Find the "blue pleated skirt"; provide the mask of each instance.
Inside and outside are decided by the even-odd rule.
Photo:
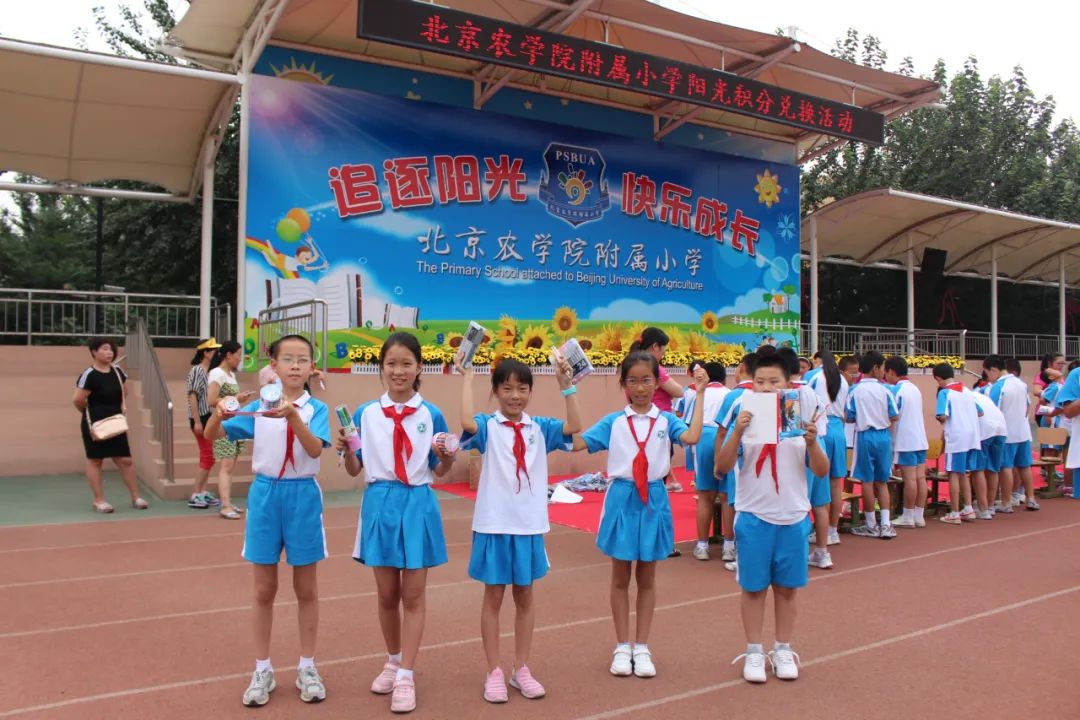
[[[601,520],[597,535],[596,545],[606,556],[625,561],[657,561],[667,558],[674,548],[673,518],[668,496],[662,480],[649,481],[648,486],[649,508],[643,505],[633,481],[625,479],[614,479],[606,492]]]
[[[489,585],[511,585],[527,586],[546,575],[549,567],[543,534],[527,535],[495,534],[473,532],[472,551],[468,571],[469,577]]]
[[[447,563],[447,553],[439,506],[433,490],[429,485],[410,486],[397,481],[375,481],[367,485],[362,501],[358,531],[353,557],[359,562],[372,567],[392,567],[402,569],[421,569]]]

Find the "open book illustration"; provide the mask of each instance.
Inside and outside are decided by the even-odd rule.
[[[368,327],[374,329],[381,329],[392,325],[396,328],[418,328],[419,308],[396,305],[363,294],[361,275],[340,272],[322,276],[317,282],[304,278],[279,278],[266,280],[267,308],[271,309],[316,299],[327,302],[327,329],[347,329]]]
[[[784,390],[777,393],[746,393],[740,398],[741,410],[752,413],[752,420],[743,435],[743,442],[750,445],[765,444],[775,444],[784,438],[800,436],[805,434],[798,392],[797,390]]]

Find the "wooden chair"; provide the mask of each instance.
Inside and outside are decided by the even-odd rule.
[[[929,440],[928,444],[926,473],[929,491],[926,510],[936,514],[939,509],[949,510],[949,503],[941,498],[940,489],[940,484],[944,482],[948,486],[948,473],[943,472],[941,465],[944,454],[944,438]]]
[[[1045,445],[1058,446],[1061,450],[1050,450],[1041,454],[1038,460],[1033,461],[1032,468],[1037,469],[1042,473],[1046,486],[1037,493],[1042,498],[1050,498],[1059,497],[1063,494],[1056,476],[1056,467],[1064,462],[1062,451],[1068,439],[1069,432],[1063,428],[1049,428],[1037,427],[1036,441],[1040,448]]]

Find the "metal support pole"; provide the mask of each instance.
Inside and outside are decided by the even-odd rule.
[[[1066,258],[1063,252],[1059,257],[1059,281],[1058,285],[1059,297],[1059,341],[1060,353],[1067,356],[1066,337]]]
[[[245,340],[245,295],[246,285],[245,260],[248,181],[248,165],[250,134],[250,85],[241,91],[240,102],[239,156],[237,231],[236,304],[236,339],[243,347]],[[246,84],[250,79],[251,73],[248,41],[245,39],[242,55],[241,73]]]
[[[103,288],[103,222],[104,218],[103,199],[99,197],[96,200],[96,235],[95,258],[95,290],[101,292]]]
[[[213,216],[214,188],[214,161],[211,159],[206,162],[203,172],[202,193],[203,191],[200,261],[199,322],[199,337],[204,338],[211,336],[211,309],[210,305]]]
[[[997,244],[991,247],[991,340],[991,354],[998,354],[998,276],[997,253]]]
[[[810,217],[810,264],[811,268],[810,287],[810,322],[811,326],[810,353],[816,353],[819,349],[819,305],[818,301],[819,289],[819,258],[816,221],[816,217]]]
[[[912,357],[915,353],[915,300],[914,277],[914,253],[912,235],[908,232],[907,237],[906,266],[906,290],[907,312],[907,324],[908,336],[907,341],[908,355]]]

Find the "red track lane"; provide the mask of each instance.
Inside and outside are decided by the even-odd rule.
[[[421,718],[511,718],[654,717],[706,718],[775,717],[784,709],[802,718],[898,713],[905,694],[904,717],[975,717],[1080,716],[1080,693],[1068,679],[1080,638],[1080,559],[1069,550],[1080,541],[1080,506],[1063,500],[1044,503],[1044,510],[955,528],[937,522],[888,542],[847,537],[833,552],[837,570],[813,572],[811,584],[801,593],[796,647],[806,665],[801,681],[749,688],[739,680],[739,667],[727,665],[745,646],[738,617],[738,588],[719,562],[701,563],[687,557],[662,563],[652,646],[660,673],[657,679],[613,678],[606,671],[614,636],[607,610],[608,564],[585,533],[555,531],[547,543],[554,571],[537,585],[537,631],[530,665],[550,692],[543,701],[527,701],[515,694],[507,706],[489,706],[480,698],[484,669],[478,633],[481,587],[466,577],[469,504],[446,503],[451,562],[430,572],[427,629],[417,673]],[[198,556],[178,554],[173,541],[101,546],[80,565],[56,552],[8,553],[0,589],[0,653],[21,659],[18,673],[7,674],[0,696],[0,717],[67,718],[140,718],[251,717],[238,701],[251,666],[248,614],[250,572],[243,566],[198,571],[181,569],[235,559],[241,540],[232,535],[198,539]],[[320,566],[321,617],[319,660],[331,696],[320,707],[305,707],[292,687],[297,646],[294,604],[279,607],[273,642],[279,687],[260,718],[389,716],[387,700],[366,690],[383,659],[370,571],[342,556]],[[86,542],[222,533],[221,522],[192,518],[97,525],[8,530],[43,545]],[[90,580],[66,578],[123,571],[131,553],[139,554],[137,567],[169,571]],[[349,553],[351,533],[329,532],[331,552]],[[355,508],[330,509],[327,524],[355,522]],[[14,576],[61,582],[10,587]],[[278,602],[291,602],[288,571],[284,571]],[[503,611],[503,633],[512,630],[512,602]],[[501,645],[507,669],[512,662],[512,637]]]

